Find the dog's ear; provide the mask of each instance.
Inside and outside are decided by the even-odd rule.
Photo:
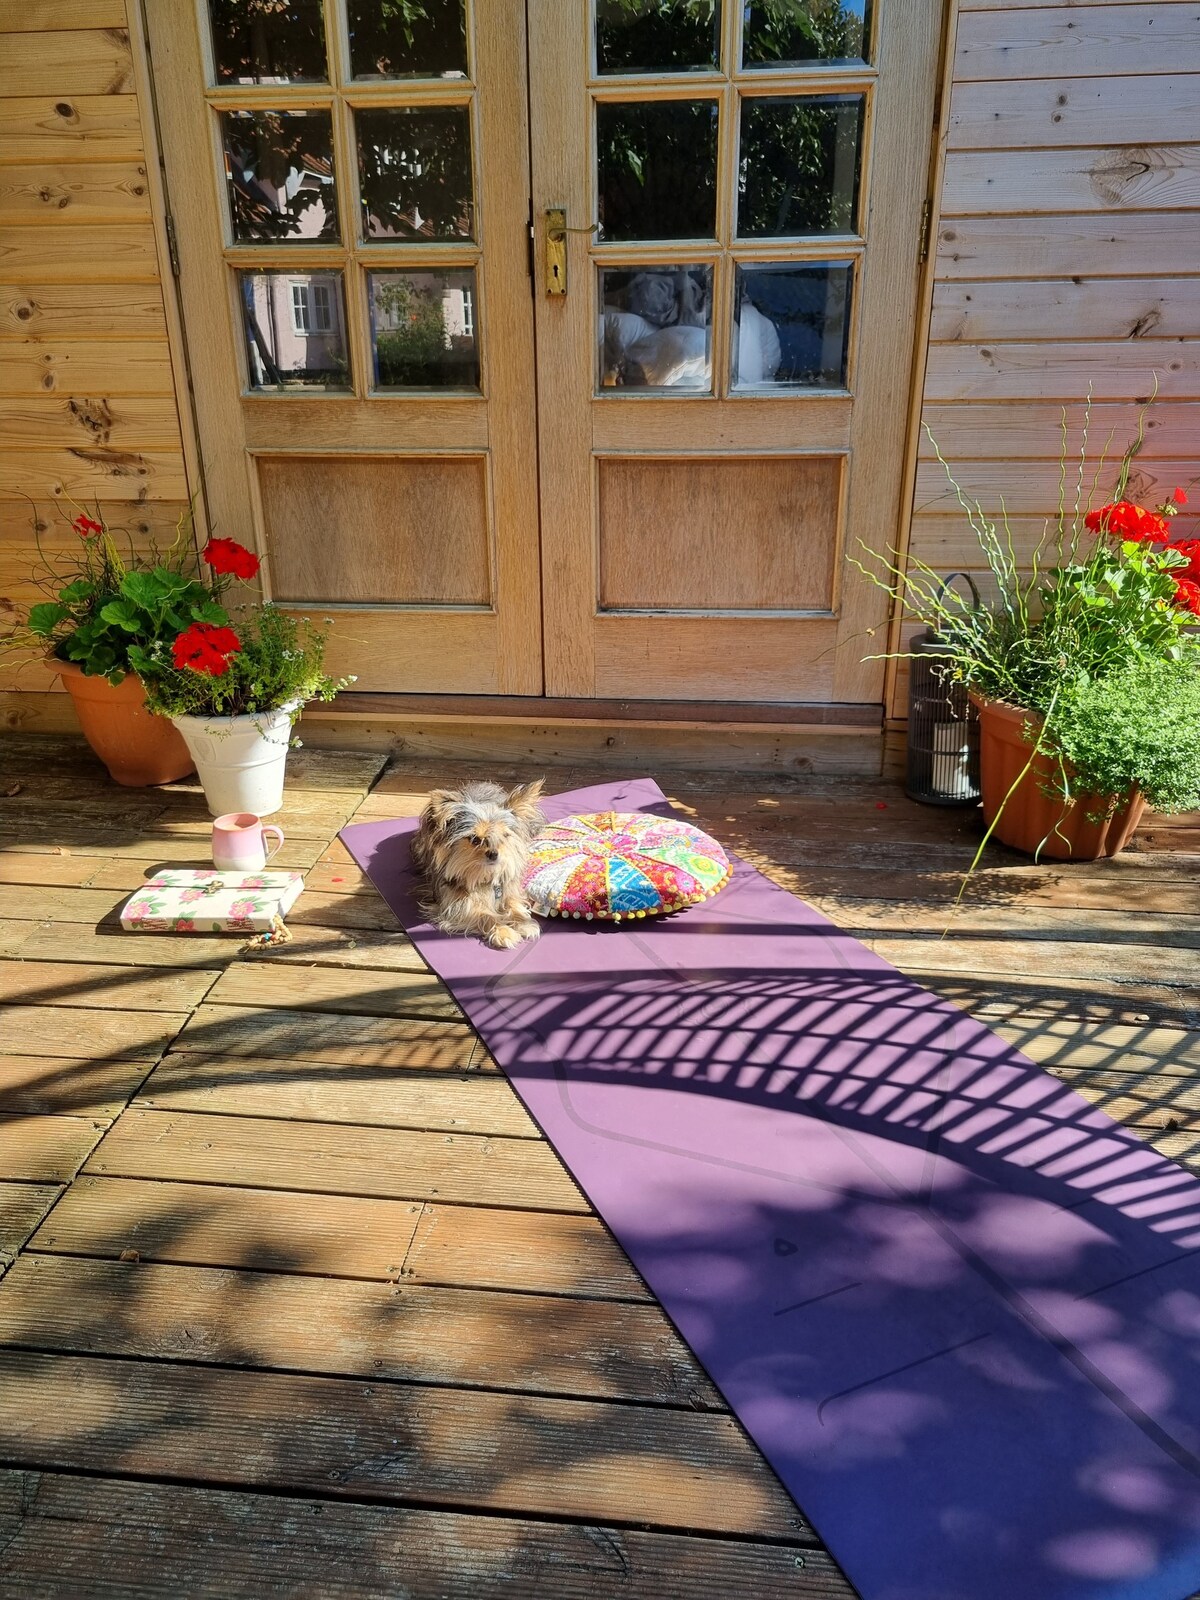
[[[515,787],[508,794],[506,804],[518,822],[532,835],[544,826],[545,820],[538,803],[542,795],[544,782],[542,778],[528,784]]]
[[[422,829],[439,836],[444,835],[449,826],[459,798],[452,790],[433,790],[419,821]]]

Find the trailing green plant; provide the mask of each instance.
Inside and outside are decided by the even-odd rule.
[[[1061,701],[1055,721],[1054,739],[1062,770],[1057,767],[1052,787],[1066,799],[1076,792],[1114,798],[1138,789],[1152,810],[1170,813],[1200,809],[1200,675],[1191,659],[1158,659],[1137,657],[1103,677],[1093,677],[1076,685]],[[1111,798],[1099,816],[1108,817],[1116,807]]]
[[[160,640],[131,652],[132,663],[146,687],[146,703],[152,711],[167,716],[227,717],[264,714],[287,708],[294,722],[303,703],[315,699],[328,702],[354,679],[330,677],[323,668],[327,633],[306,618],[299,618],[268,603],[251,607],[230,626],[193,625],[168,643]]]
[[[154,540],[139,548],[129,530],[107,523],[98,506],[94,517],[81,510],[68,525],[80,543],[64,555],[45,551],[40,518],[34,513],[34,534],[38,560],[33,582],[48,597],[30,606],[23,618],[11,601],[3,606],[16,619],[1,642],[6,653],[41,654],[78,665],[86,675],[103,677],[116,686],[133,667],[133,655],[160,641],[169,641],[194,624],[224,625],[229,619],[221,598],[234,579],[251,580],[258,572],[258,558],[232,539],[212,539],[197,554],[189,509],[179,518],[171,544],[161,548]]]

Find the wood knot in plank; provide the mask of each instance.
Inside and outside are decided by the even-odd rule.
[[[116,478],[135,477],[145,477],[149,475],[149,468],[142,457],[134,453],[117,451],[103,448],[91,449],[80,447],[71,447],[69,453],[85,463],[99,467],[108,475]]]
[[[1162,169],[1165,165],[1162,155],[1142,147],[1132,147],[1107,152],[1090,168],[1087,175],[1093,191],[1102,204],[1109,206],[1125,205],[1133,201],[1143,179],[1148,175]]]
[[[67,405],[72,416],[98,444],[106,445],[110,437],[114,420],[111,408],[105,399],[73,398],[68,399]]]

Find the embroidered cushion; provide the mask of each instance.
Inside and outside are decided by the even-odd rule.
[[[732,870],[723,849],[711,836],[684,821],[641,813],[603,812],[569,817],[548,825],[532,846],[524,886],[531,910],[537,915],[618,921],[682,909],[708,898],[723,886]]]

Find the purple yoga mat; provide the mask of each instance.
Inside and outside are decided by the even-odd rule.
[[[718,897],[685,913],[628,926],[548,922],[541,940],[503,953],[430,929],[415,907],[408,846],[413,820],[350,825],[341,836],[478,1030],[518,1094],[864,1600],[1183,1600],[1200,1586],[1200,1183],[950,1004],[935,997],[741,861]],[[664,808],[658,785],[643,779],[580,790],[547,801],[547,814]]]

